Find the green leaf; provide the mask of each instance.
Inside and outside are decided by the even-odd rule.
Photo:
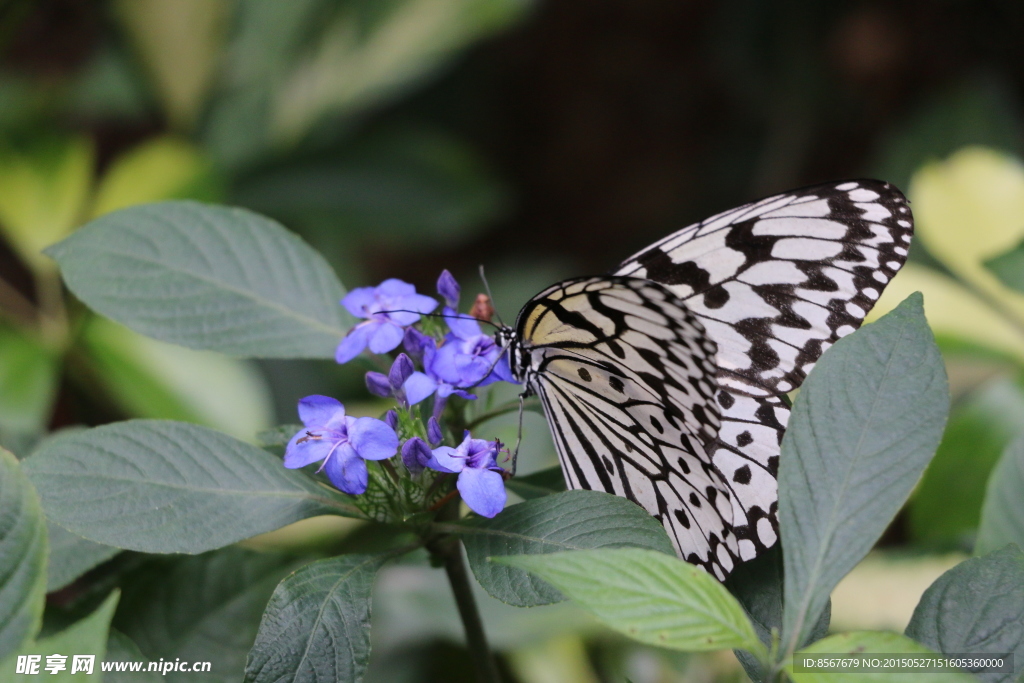
[[[102,216],[45,252],[57,260],[69,288],[91,308],[145,335],[192,348],[213,350],[239,356],[330,358],[351,321],[338,302],[345,292],[325,260],[297,237],[277,223],[246,210],[209,206],[189,201],[172,201],[127,208]]]
[[[276,554],[265,554],[234,547],[230,547],[196,556],[156,559],[125,579],[123,596],[114,623],[150,660],[210,661],[211,673],[196,674],[172,672],[167,674],[168,680],[200,679],[214,681],[238,681],[243,675],[247,655],[255,639],[261,616],[278,582],[298,565],[295,558]]]
[[[48,517],[71,532],[98,543],[145,552],[194,554],[217,548],[319,514],[360,515],[345,496],[313,481],[301,472],[285,469],[279,460],[264,451],[207,428],[176,422],[134,420],[71,433],[45,442],[23,465],[39,491]]]
[[[948,654],[968,653],[989,654],[1003,654],[1012,652],[1016,663],[1024,662],[1024,555],[1018,547],[1012,545],[985,556],[964,561],[943,574],[925,591],[906,629],[907,636],[936,651]],[[1013,681],[1013,674],[991,672],[979,675],[983,681]]]
[[[17,651],[39,631],[45,599],[47,542],[45,521],[38,497],[14,456],[0,448],[0,661]]]
[[[47,527],[49,551],[46,592],[53,592],[66,586],[83,574],[121,552],[120,548],[99,544],[80,537],[49,521]]]
[[[1024,392],[1012,379],[1001,377],[987,383],[958,403],[952,412],[941,443],[908,506],[910,530],[915,539],[934,545],[963,547],[965,539],[978,528],[982,505],[989,476],[1007,444],[1019,433],[1024,420]]]
[[[575,490],[538,498],[511,506],[492,519],[478,519],[467,524],[462,537],[472,569],[479,583],[495,598],[516,606],[536,606],[564,600],[563,596],[549,585],[514,566],[497,565],[488,561],[489,556],[525,555],[589,549],[630,546],[656,550],[674,557],[675,553],[662,525],[636,504],[623,498],[602,492]]]
[[[49,420],[57,382],[57,363],[53,355],[38,343],[8,329],[0,328],[0,430],[28,434],[40,432]]]
[[[148,140],[117,157],[98,186],[92,213],[95,217],[120,209],[145,203],[173,199],[194,199],[213,202],[221,198],[220,183],[209,161],[198,147],[174,136],[162,136]]]
[[[1024,548],[1024,499],[1020,496],[1024,488],[1024,434],[1007,447],[990,476],[984,501],[975,552],[980,554],[989,552],[1002,547],[1008,543],[1015,543],[1019,547]]]
[[[119,592],[114,590],[92,614],[54,635],[35,642],[18,650],[18,655],[41,655],[40,672],[34,675],[16,675],[16,658],[13,656],[0,664],[0,683],[23,683],[39,680],[41,676],[45,676],[45,680],[57,683],[71,683],[82,680],[83,673],[71,674],[73,663],[72,655],[95,655],[93,674],[87,680],[102,683],[102,675],[100,671],[100,662],[104,659],[110,621],[118,602]],[[52,674],[45,671],[46,657],[55,654],[67,655],[66,670]]]
[[[279,583],[268,605],[246,667],[245,680],[257,682],[289,680],[298,683],[324,681],[361,681],[369,658],[371,592],[375,574],[388,555],[343,555],[309,564]]]
[[[143,671],[108,671],[103,673],[106,683],[155,683],[161,680],[161,673],[156,671],[150,672],[146,670],[149,660],[132,640],[115,628],[111,628],[109,632],[104,662],[117,662],[124,666],[136,662],[143,663]]]
[[[279,168],[248,181],[235,195],[241,204],[292,222],[326,224],[334,241],[341,225],[348,236],[362,236],[376,248],[391,246],[408,250],[424,244],[434,248],[462,243],[498,217],[507,204],[505,192],[473,150],[460,141],[431,130],[405,126],[392,126],[360,138],[330,161]]]
[[[983,262],[986,267],[1007,287],[1024,293],[1024,242],[1020,242],[1016,247],[997,256]]]
[[[871,654],[886,655],[933,655],[937,653],[905,637],[894,633],[865,631],[839,634],[820,640],[795,654],[794,659],[805,655],[812,656],[820,654],[840,655],[844,654],[857,655]],[[848,683],[852,680],[876,683],[905,683],[908,679],[908,672],[858,672],[852,675],[848,672],[794,672],[793,661],[783,667],[796,683]],[[977,679],[963,672],[942,672],[928,673],[918,672],[909,678],[918,683],[976,683]]]
[[[506,482],[506,488],[528,500],[566,491],[565,479],[560,466],[556,466],[524,476],[518,476]]]
[[[779,504],[785,578],[784,643],[789,652],[806,639],[838,581],[866,555],[907,498],[939,444],[949,407],[948,387],[944,365],[924,316],[921,294],[914,294],[882,319],[841,340],[827,351],[803,385],[784,437],[779,480]]]
[[[53,267],[41,254],[43,249],[68,234],[81,218],[91,185],[94,161],[93,146],[87,137],[69,138],[47,137],[33,140],[24,146],[0,149],[0,215],[0,227],[10,244],[34,271],[48,270]]]
[[[150,76],[152,85],[160,100],[169,123],[178,130],[189,130],[200,113],[207,94],[216,81],[217,68],[222,59],[222,46],[228,32],[233,4],[225,0],[193,0],[185,2],[119,0],[113,3],[114,15],[118,19]]]
[[[762,659],[766,652],[740,605],[716,579],[702,569],[660,552],[638,549],[603,549],[564,552],[548,554],[495,557],[492,561],[517,567],[538,575],[611,628],[635,640],[656,646],[687,651],[707,651],[734,648],[746,649]]]
[[[167,419],[192,422],[217,429],[247,441],[271,423],[272,410],[270,393],[263,378],[251,361],[232,358],[212,351],[198,351],[148,338],[100,316],[91,316],[83,326],[80,338],[89,355],[90,366],[111,396],[129,415],[142,418]]]
[[[270,131],[278,144],[295,143],[321,118],[330,113],[351,115],[397,95],[425,77],[471,43],[505,26],[521,14],[531,4],[522,0],[399,0],[381,4],[346,3],[330,22],[323,25],[321,36],[306,49],[285,80],[272,93]]]
[[[783,597],[783,563],[781,546],[777,544],[752,560],[738,564],[723,583],[729,591],[739,602],[744,609],[762,643],[767,647],[771,647],[773,630],[782,631],[784,602]],[[765,680],[768,673],[764,668],[764,663],[745,651],[738,650],[734,653],[752,680]],[[822,638],[827,635],[831,616],[831,602],[828,602],[813,629],[801,646]]]

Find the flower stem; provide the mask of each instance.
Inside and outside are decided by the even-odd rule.
[[[461,543],[457,538],[449,536],[435,539],[427,544],[427,548],[435,558],[442,560],[452,589],[465,632],[467,644],[477,675],[479,683],[500,683],[501,679],[493,656],[488,645],[482,621],[472,589],[471,579],[463,556]],[[439,518],[454,520],[458,513],[458,501],[454,500],[442,509]]]
[[[464,560],[459,542],[453,542],[444,559],[445,567],[465,630],[467,643],[480,683],[501,683],[496,663],[489,648],[481,619],[472,590],[468,569]]]

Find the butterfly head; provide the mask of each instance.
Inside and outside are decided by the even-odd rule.
[[[496,343],[508,356],[509,365],[513,376],[518,383],[524,383],[528,380],[529,359],[523,349],[515,329],[506,325],[500,325],[497,330],[494,337]]]

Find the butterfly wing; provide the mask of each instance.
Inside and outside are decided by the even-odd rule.
[[[722,425],[712,458],[731,489],[741,555],[745,559],[776,542],[777,458],[790,409],[778,396],[800,385],[821,354],[838,339],[855,330],[906,259],[914,223],[905,197],[894,187],[881,181],[861,180],[822,185],[778,195],[724,212],[674,233],[623,262],[615,274],[659,281],[683,300],[718,346],[718,402]]]
[[[681,557],[701,565],[723,580],[731,569],[739,549],[733,527],[732,495],[720,472],[712,464],[708,449],[714,442],[719,429],[714,362],[715,346],[707,337],[701,325],[673,294],[660,285],[632,278],[600,277],[566,281],[550,288],[533,298],[520,313],[516,326],[520,351],[527,356],[525,381],[541,398],[567,481],[572,488],[603,490],[636,501],[664,524]]]

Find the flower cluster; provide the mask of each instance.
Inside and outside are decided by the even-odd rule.
[[[458,313],[461,287],[446,269],[440,277],[436,286],[443,303],[441,314],[432,319],[423,318],[440,306],[436,299],[417,293],[413,285],[392,278],[375,287],[357,288],[348,293],[340,303],[354,316],[362,319],[339,344],[336,351],[337,363],[348,363],[367,349],[377,356],[397,352],[387,372],[367,371],[365,382],[370,394],[395,400],[396,408],[387,412],[383,419],[347,416],[343,404],[332,398],[316,395],[300,399],[298,411],[304,426],[287,444],[284,465],[296,469],[316,462],[333,485],[352,496],[366,493],[372,477],[366,461],[380,461],[385,472],[380,479],[401,494],[410,488],[395,485],[403,479],[417,484],[424,505],[455,476],[455,489],[471,510],[485,517],[494,517],[506,503],[505,471],[498,463],[502,443],[475,438],[466,429],[458,443],[446,444],[443,424],[451,396],[471,401],[476,399],[475,389],[499,381],[514,382],[504,353],[491,336],[484,334],[477,319]],[[459,412],[448,411],[458,425]]]

